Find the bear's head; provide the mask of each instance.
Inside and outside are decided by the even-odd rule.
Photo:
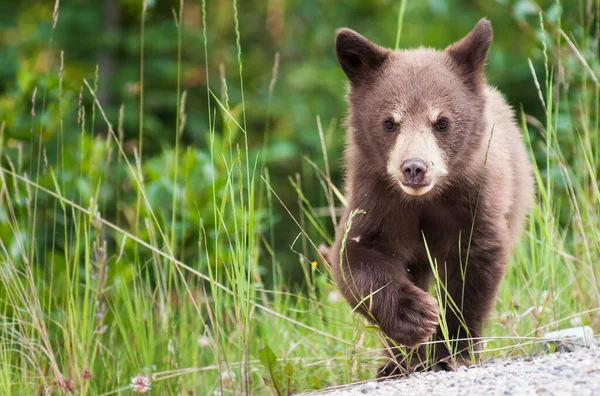
[[[491,23],[482,18],[467,36],[442,51],[423,48],[408,50],[391,50],[380,47],[354,31],[344,28],[337,31],[336,46],[338,60],[349,81],[348,97],[350,108],[348,123],[351,141],[369,166],[388,180],[395,188],[399,188],[408,196],[432,196],[457,180],[476,148],[481,146],[486,125],[484,116],[485,90],[484,68],[492,37]]]

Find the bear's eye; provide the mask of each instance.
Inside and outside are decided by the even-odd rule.
[[[397,127],[397,126],[394,120],[390,118],[389,118],[384,121],[384,127],[386,131],[391,132],[395,131]]]
[[[447,118],[441,118],[436,124],[435,126],[436,130],[442,132],[447,130],[449,126],[449,122]]]

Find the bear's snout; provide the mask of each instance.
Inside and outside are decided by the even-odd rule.
[[[421,159],[417,158],[411,158],[404,161],[401,166],[401,170],[404,177],[403,183],[407,186],[422,186],[428,169],[426,162]]]

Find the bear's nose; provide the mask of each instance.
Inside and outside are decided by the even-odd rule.
[[[423,160],[415,158],[411,158],[406,160],[402,163],[401,169],[405,179],[406,184],[419,184],[423,182],[426,173],[428,168],[426,163]]]

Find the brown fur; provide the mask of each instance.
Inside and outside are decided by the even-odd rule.
[[[390,338],[389,346],[416,347],[425,341],[443,339],[438,322],[439,309],[437,300],[428,294],[432,273],[424,239],[452,300],[462,309],[458,316],[446,307],[446,320],[452,340],[481,337],[482,323],[491,309],[514,242],[521,232],[533,193],[533,183],[526,151],[512,111],[497,91],[486,83],[484,67],[492,36],[491,23],[483,18],[466,37],[441,52],[426,48],[393,51],[377,46],[350,29],[338,30],[336,42],[338,59],[350,81],[348,97],[350,109],[347,125],[346,175],[345,190],[349,204],[338,229],[331,257],[335,280],[345,298]],[[436,144],[446,161],[447,175],[439,177],[431,191],[421,195],[412,195],[405,192],[386,170],[398,134],[409,136],[434,136]],[[398,348],[390,347],[394,359],[379,372],[378,376],[390,376],[417,369],[417,364],[425,358],[423,348],[416,348],[412,359],[403,359],[397,355]],[[432,108],[436,108],[450,120],[450,128],[439,133],[431,124]],[[439,343],[431,364],[438,367],[449,360],[451,353]],[[468,341],[454,341],[451,346],[459,351],[458,362],[469,360]],[[397,131],[390,132],[383,129],[383,123],[392,113],[399,118]],[[347,226],[351,213],[358,209],[366,213],[354,215],[349,231]],[[466,266],[464,281],[460,270]],[[466,323],[468,332],[460,323]]]

